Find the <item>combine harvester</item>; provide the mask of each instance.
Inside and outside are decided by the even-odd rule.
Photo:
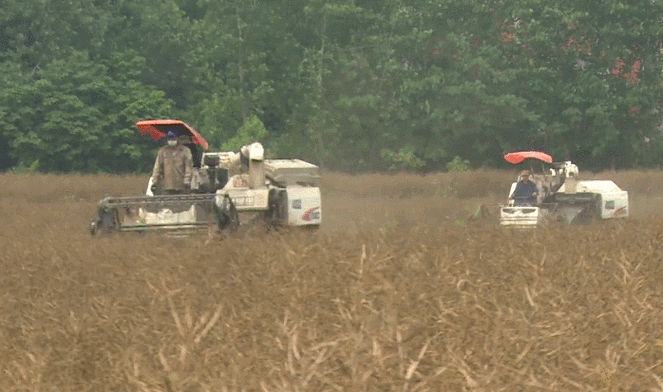
[[[523,151],[506,154],[504,158],[510,163],[519,164],[530,158],[530,169],[532,173],[532,181],[536,184],[538,191],[536,201],[530,205],[519,205],[512,198],[517,182],[512,183],[509,194],[509,203],[500,207],[500,224],[505,227],[528,228],[536,227],[545,222],[559,221],[569,224],[582,224],[616,218],[625,218],[629,216],[628,203],[628,193],[617,186],[612,180],[590,180],[582,181],[578,180],[578,169],[576,165],[569,161],[554,163],[551,156],[541,152],[533,151]],[[542,170],[537,174],[534,169],[532,162],[537,160],[541,162]]]
[[[207,149],[209,144],[192,128],[179,120],[148,120],[136,123],[143,135],[148,133],[156,140],[165,136],[170,129],[189,139],[185,145],[191,149],[194,160],[194,166],[190,193],[178,195],[153,195],[151,177],[144,196],[122,197],[107,197],[99,202],[97,214],[90,225],[90,231],[93,235],[120,231],[134,231],[141,232],[157,230],[179,233],[216,227],[220,230],[234,231],[242,224],[261,222],[270,227],[294,226],[315,229],[321,225],[321,198],[319,186],[319,170],[317,166],[298,159],[265,159],[262,145],[257,142],[243,147],[239,152],[200,152],[198,148]]]

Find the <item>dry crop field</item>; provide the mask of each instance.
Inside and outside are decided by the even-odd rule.
[[[500,230],[494,217],[468,222],[467,215],[481,203],[493,207],[504,197],[513,174],[500,171],[426,175],[323,175],[323,229],[317,233],[288,232],[268,234],[254,228],[226,238],[210,237],[205,233],[180,240],[157,235],[118,235],[91,239],[86,228],[103,194],[130,195],[142,193],[147,178],[111,176],[0,175],[0,391],[11,391],[663,391],[663,198],[663,172],[622,172],[588,176],[613,179],[631,193],[631,218],[627,221],[593,226],[543,229],[525,234]]]

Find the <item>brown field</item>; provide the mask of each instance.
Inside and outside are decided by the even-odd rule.
[[[466,219],[481,203],[493,209],[503,198],[514,174],[508,171],[426,175],[323,175],[323,229],[317,233],[287,232],[270,235],[254,228],[223,239],[206,233],[179,240],[158,235],[120,235],[92,239],[86,229],[101,196],[141,194],[147,177],[26,175],[0,174],[0,391],[440,391],[663,391],[663,172],[626,172],[595,174],[590,177],[612,179],[631,193],[631,217],[628,221],[580,227],[542,229],[525,234],[499,230],[494,216],[476,221]]]

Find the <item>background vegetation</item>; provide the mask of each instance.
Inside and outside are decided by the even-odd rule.
[[[501,165],[501,155],[510,150],[536,148],[550,152],[557,160],[574,159],[582,168],[593,169],[661,166],[663,143],[661,135],[663,2],[627,0],[604,1],[474,0],[281,0],[79,0],[63,2],[32,0],[3,0],[0,19],[0,170],[16,167],[44,171],[144,171],[151,163],[156,145],[147,138],[140,138],[133,124],[141,118],[180,118],[198,129],[216,148],[250,136],[261,137],[273,155],[303,157],[330,169],[350,171],[399,170],[443,170],[455,159],[475,167]]]

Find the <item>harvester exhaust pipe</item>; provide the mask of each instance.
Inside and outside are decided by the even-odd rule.
[[[249,165],[249,188],[253,189],[265,187],[266,177],[264,163],[264,150],[262,145],[256,142],[245,147],[248,149]]]
[[[564,180],[565,188],[565,193],[574,194],[577,192],[577,177],[579,172],[577,166],[569,161],[565,161],[564,166],[565,182]]]

